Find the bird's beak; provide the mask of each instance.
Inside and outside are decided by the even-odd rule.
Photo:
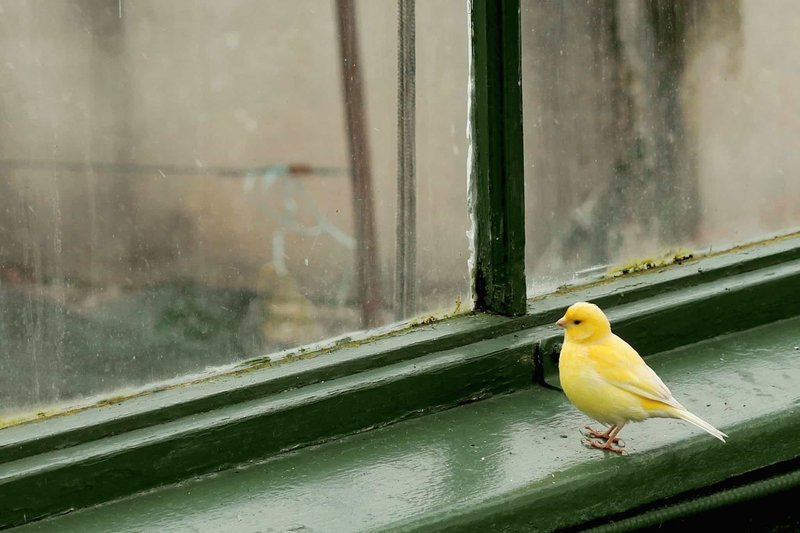
[[[561,317],[556,323],[556,325],[562,328],[565,328],[567,323],[566,318],[567,317]]]

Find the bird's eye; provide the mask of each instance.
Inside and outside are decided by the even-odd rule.
[[[576,325],[577,325],[581,324],[581,320],[575,320],[572,322]]]

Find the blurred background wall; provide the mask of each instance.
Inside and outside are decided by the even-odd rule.
[[[663,0],[590,0],[578,2],[523,2],[523,23],[527,225],[527,257],[530,292],[541,293],[573,277],[574,273],[586,268],[656,254],[670,248],[683,247],[706,250],[757,238],[772,232],[800,226],[800,153],[794,148],[800,129],[800,34],[795,30],[800,22],[800,4],[791,1],[759,2],[755,0],[702,0],[690,2]]]
[[[347,167],[348,162],[333,3],[314,0],[283,2],[177,0],[168,3],[151,0],[72,0],[55,3],[41,0],[30,2],[1,1],[2,14],[0,104],[3,159],[161,165],[254,167],[292,163],[341,168],[340,175],[305,178],[304,186],[326,217],[352,236],[352,214]],[[245,198],[241,180],[159,173],[69,172],[54,165],[41,172],[3,170],[0,259],[25,263],[39,279],[65,276],[77,282],[139,284],[180,275],[220,285],[252,286],[262,265],[271,260],[274,220],[264,216],[258,204],[273,198]],[[441,301],[453,299],[466,283],[465,227],[467,35],[464,3],[438,0],[421,4],[418,9],[418,121],[420,269],[422,290],[451,293]],[[396,169],[396,17],[394,5],[360,2],[358,8],[382,263],[388,265],[394,252],[394,181]],[[324,298],[350,262],[350,251],[323,237],[313,242],[288,236],[286,263],[312,298]],[[306,206],[299,206],[298,217],[312,217]]]
[[[334,2],[315,0],[281,1],[151,0],[2,0],[0,6],[0,363],[10,370],[0,375],[0,403],[5,406],[35,405],[170,378],[363,328],[355,296],[352,199]],[[468,299],[466,183],[466,100],[468,76],[467,5],[460,0],[430,0],[417,6],[417,289],[419,293],[417,313],[449,312]],[[378,323],[391,323],[395,244],[397,17],[394,3],[361,1],[356,12],[372,170],[382,301]],[[295,177],[282,170],[289,165],[324,169]],[[218,168],[251,169],[234,177],[213,175]]]

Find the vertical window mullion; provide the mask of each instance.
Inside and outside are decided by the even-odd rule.
[[[476,310],[508,315],[520,315],[526,311],[525,255],[524,188],[520,21],[520,0],[472,0],[470,8],[471,36],[471,94],[470,129],[472,148],[470,187],[470,207],[474,222],[473,294]]]

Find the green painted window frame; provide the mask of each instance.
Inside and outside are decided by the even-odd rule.
[[[471,5],[471,42],[472,80],[470,121],[474,155],[471,167],[470,194],[472,201],[471,209],[475,223],[474,305],[476,310],[511,316],[523,315],[526,309],[524,171],[520,1],[514,0],[497,2],[476,0]]]
[[[300,354],[283,365],[265,358],[252,360],[227,374],[123,399],[111,399],[95,407],[0,431],[0,529],[255,460],[502,393],[534,386],[557,387],[557,348],[561,333],[551,326],[568,304],[578,299],[593,300],[607,309],[616,329],[646,354],[800,314],[800,235],[790,235],[648,273],[606,280],[528,301],[525,294],[522,123],[519,1],[474,0],[471,4],[472,102],[471,112],[473,145],[471,207],[475,223],[474,312],[431,323],[426,322],[363,341],[349,341],[328,349]],[[691,327],[689,320],[700,312],[717,317],[700,329]]]

